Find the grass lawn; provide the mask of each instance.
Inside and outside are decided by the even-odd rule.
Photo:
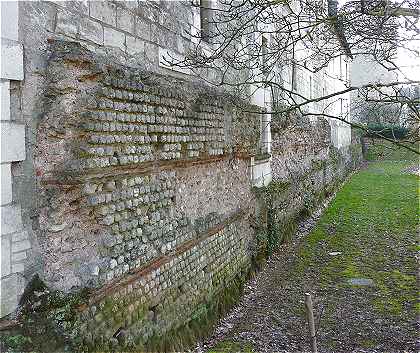
[[[349,296],[349,302],[353,305],[358,303],[352,303],[354,295],[364,296],[360,301],[360,310],[376,311],[377,322],[386,322],[397,325],[402,322],[408,329],[419,311],[416,254],[419,249],[417,236],[419,215],[418,177],[401,172],[414,163],[399,161],[371,162],[368,168],[359,172],[341,189],[316,226],[299,250],[299,259],[295,268],[297,274],[303,275],[308,271],[317,274],[321,291],[325,295],[338,292]],[[372,334],[372,338],[365,338],[359,342],[361,346],[375,346],[381,343]],[[327,309],[331,314],[339,310],[336,305],[346,306],[346,300],[339,302],[333,300]],[[371,285],[361,288],[357,279],[369,280]],[[326,320],[336,325],[334,314],[329,319],[327,313]]]

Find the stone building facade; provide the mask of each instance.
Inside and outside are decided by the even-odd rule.
[[[25,138],[26,134],[25,124],[16,116],[17,107],[11,103],[17,97],[16,93],[21,82],[24,78],[23,59],[23,47],[18,35],[19,23],[18,2],[3,2],[1,6],[1,71],[0,75],[1,103],[1,114],[0,118],[1,138],[1,228],[1,302],[0,310],[2,317],[16,308],[19,297],[22,293],[25,282],[22,275],[31,245],[28,232],[23,225],[22,216],[22,206],[16,195],[16,188],[13,187],[15,180],[14,176],[19,173],[19,169],[26,156]]]
[[[191,7],[189,1],[22,1],[2,3],[1,129],[2,133],[1,314],[3,320],[12,320],[24,312],[47,320],[46,331],[52,325],[56,343],[93,351],[132,347],[181,347],[205,332],[203,328],[233,303],[242,285],[267,253],[258,231],[275,229],[282,240],[291,230],[284,225],[296,223],[303,211],[309,212],[354,166],[357,154],[347,134],[324,120],[315,120],[285,133],[270,129],[270,116],[239,112],[228,92],[211,88],[184,72],[168,69],[163,59],[166,54],[183,55],[195,41],[187,32],[199,31],[199,8]],[[242,104],[257,109],[264,108],[270,100],[265,91],[257,91],[252,102]],[[276,183],[285,186],[269,205],[255,187],[265,192]],[[40,312],[32,303],[53,297],[62,298]],[[259,143],[262,137],[268,147],[262,153]],[[274,229],[266,214],[273,214]]]
[[[386,101],[398,94],[398,90],[391,85],[398,81],[398,76],[396,72],[389,70],[369,54],[360,54],[355,57],[351,64],[350,71],[351,85],[355,87],[361,87],[369,85],[390,85],[389,87],[380,87],[364,92],[363,90],[351,92],[351,114],[354,121],[365,123],[399,124],[399,118],[401,114],[401,108],[399,104],[394,104],[379,102],[377,101]]]

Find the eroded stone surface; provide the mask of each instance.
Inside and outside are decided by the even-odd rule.
[[[51,80],[46,92],[47,109],[38,129],[36,165],[40,195],[45,201],[40,211],[40,243],[44,266],[44,278],[48,286],[66,292],[87,287],[92,289],[88,306],[82,310],[79,334],[87,347],[106,347],[123,327],[125,340],[145,344],[153,337],[188,323],[192,318],[205,316],[216,296],[228,289],[239,274],[245,278],[251,267],[255,239],[248,218],[255,212],[248,169],[248,157],[258,137],[258,120],[249,115],[248,131],[237,124],[239,115],[222,95],[181,82],[169,84],[152,75],[114,65],[73,43],[54,42],[48,68]]]

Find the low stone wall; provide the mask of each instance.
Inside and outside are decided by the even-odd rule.
[[[19,129],[19,138],[9,141],[19,147],[18,155],[5,162],[12,162],[7,184],[14,189],[6,192],[8,212],[2,251],[2,314],[6,320],[18,318],[22,323],[22,333],[33,341],[23,340],[24,350],[54,351],[73,350],[118,350],[183,349],[206,331],[239,296],[241,287],[257,264],[262,263],[269,252],[259,236],[260,220],[276,239],[292,232],[287,220],[294,220],[308,204],[308,195],[320,195],[328,188],[332,189],[347,170],[340,165],[344,154],[340,150],[335,161],[330,146],[328,125],[319,124],[275,138],[271,158],[274,180],[270,188],[276,191],[276,218],[252,187],[251,156],[256,158],[260,137],[260,115],[242,114],[229,96],[202,85],[192,78],[165,67],[163,58],[169,54],[183,55],[194,46],[194,38],[187,33],[197,28],[200,10],[188,1],[137,2],[133,1],[42,1],[38,2],[22,1],[15,4],[16,17],[6,16],[15,26],[21,63],[11,62],[7,67],[18,72],[10,81],[10,113]],[[14,339],[13,333],[6,333],[3,337]]]
[[[80,329],[84,338],[83,345],[86,348],[90,347],[95,350],[121,346],[141,347],[145,345],[149,348],[170,349],[179,349],[191,338],[191,333],[185,334],[186,327],[190,328],[195,323],[206,322],[209,317],[217,317],[218,311],[217,305],[232,289],[232,283],[237,276],[242,283],[250,269],[250,258],[247,251],[248,240],[246,235],[248,232],[246,224],[240,220],[242,213],[238,213],[212,227],[192,241],[177,248],[172,255],[160,258],[139,273],[124,278],[123,282],[101,290],[92,298],[88,309],[83,310]],[[205,326],[192,334],[194,338],[206,333]]]

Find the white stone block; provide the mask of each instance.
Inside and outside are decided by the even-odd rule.
[[[7,164],[2,164],[0,165],[1,173],[1,185],[0,204],[3,205],[8,204],[12,202],[12,188],[11,171],[11,167],[10,163],[5,163]]]
[[[11,257],[10,240],[10,236],[3,236],[5,237],[1,237],[1,262],[0,277],[4,277],[9,275],[11,270]]]
[[[117,7],[116,10],[116,18],[117,26],[118,28],[130,33],[135,33],[134,28],[135,20],[133,14],[132,16],[132,12],[122,7]]]
[[[1,136],[1,163],[8,162],[17,161],[21,161],[26,158],[25,147],[25,125],[19,124],[12,122],[7,122],[3,121],[0,122]]]
[[[24,272],[24,264],[22,263],[15,263],[17,264],[12,264],[11,272],[14,273],[20,273]]]
[[[89,1],[90,12],[90,16],[100,21],[113,26],[116,26],[116,9],[115,4],[112,3],[108,1]]]
[[[129,35],[126,35],[126,45],[127,53],[131,55],[142,54],[144,54],[145,47],[145,43],[142,40]]]
[[[20,275],[16,274],[1,279],[0,284],[1,291],[0,300],[0,317],[4,317],[14,311],[17,307],[19,298],[22,293],[23,289],[23,280]]]
[[[79,29],[80,33],[79,34],[81,39],[90,41],[97,44],[102,45],[103,45],[104,40],[103,35],[104,37],[104,32],[101,24],[98,23],[92,20],[83,18],[82,24],[81,25]]]
[[[78,26],[77,22],[71,17],[74,16],[72,13],[66,10],[62,9],[60,9],[57,14],[56,25],[56,27],[55,32],[61,34],[74,38],[77,38],[78,34]]]
[[[1,234],[8,234],[16,232],[22,229],[22,225],[21,210],[20,206],[14,205],[9,205],[0,207],[1,218],[1,222],[0,226],[1,230]]]
[[[272,174],[271,170],[270,159],[265,160],[261,161],[256,161],[254,165],[252,165],[252,184],[257,187],[261,187],[266,186],[272,181]]]
[[[31,248],[31,245],[29,240],[21,240],[23,241],[16,242],[12,242],[12,253],[16,253],[21,252],[27,250]]]
[[[21,231],[23,232],[15,233],[14,233],[12,237],[12,241],[15,242],[21,241],[27,239],[29,239],[29,236],[27,231]]]
[[[177,66],[170,65],[175,64],[184,60],[184,58],[178,54],[173,51],[159,47],[159,66],[170,70],[185,74],[191,74],[191,69]]]
[[[193,22],[190,27],[190,32],[192,36],[192,42],[196,44],[198,44],[200,40],[201,24],[200,13],[200,9],[194,7],[192,8],[193,14]]]
[[[0,1],[1,11],[1,30],[0,37],[18,41],[18,1]]]
[[[268,90],[265,88],[252,87],[253,92],[254,92],[251,98],[251,103],[256,105],[262,108],[266,108],[269,94]]]
[[[12,261],[13,263],[25,260],[27,257],[27,253],[26,251],[22,251],[22,252],[13,253],[12,256]]]
[[[1,106],[1,113],[0,120],[10,120],[10,81],[8,80],[0,80],[0,86]]]
[[[23,45],[15,41],[13,41],[2,38],[1,41],[1,67],[0,78],[4,79],[17,80],[23,80],[24,76],[23,65]]]
[[[104,45],[107,46],[117,47],[124,51],[125,51],[125,34],[116,30],[106,27],[104,29]]]

